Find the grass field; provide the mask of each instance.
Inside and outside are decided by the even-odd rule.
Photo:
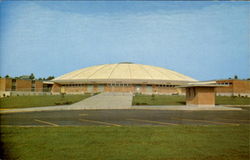
[[[133,105],[185,105],[185,96],[171,95],[153,95],[155,96],[147,95],[135,95],[133,98]],[[218,96],[216,96],[216,104],[219,105],[250,105],[250,98],[240,97],[219,96]]]
[[[4,154],[6,159],[31,160],[66,160],[70,159],[99,160],[182,160],[249,160],[249,125],[245,126],[212,126],[184,126],[154,127],[67,127],[47,127],[31,128],[3,127],[1,130],[1,138],[4,150]]]
[[[63,104],[68,104],[76,102],[84,99],[90,96],[91,95],[88,94],[84,95],[65,95],[64,98],[60,95],[51,95],[33,96],[14,96],[2,98],[0,100],[0,104],[1,108],[19,108],[32,107],[51,106]]]
[[[233,97],[221,96],[217,96],[216,99],[216,104],[225,105],[250,105],[250,98],[240,97]]]
[[[133,101],[132,104],[135,105],[184,105],[185,103],[185,96],[167,95],[153,95],[155,96],[147,95],[142,95],[138,94],[133,97]]]

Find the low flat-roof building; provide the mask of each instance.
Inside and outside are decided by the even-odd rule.
[[[227,96],[246,96],[250,97],[250,80],[246,80],[232,79],[227,79],[225,80],[216,80],[216,83],[219,84],[224,84],[229,86],[227,87],[221,87],[219,86],[215,88],[216,95]]]
[[[0,78],[0,97],[2,97],[14,95],[32,95],[41,94],[47,92],[51,93],[50,92],[53,85],[53,82],[47,82],[36,80],[19,79],[7,78]]]
[[[186,90],[186,105],[189,106],[215,106],[215,88],[219,86],[216,84],[200,84],[196,83],[198,84],[191,84],[179,87],[187,89]]]

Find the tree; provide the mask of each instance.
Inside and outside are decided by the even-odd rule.
[[[50,76],[45,80],[51,80],[55,78],[54,76]]]
[[[10,76],[8,75],[6,75],[5,78],[10,78]]]
[[[35,78],[34,74],[32,72],[31,75],[30,74],[29,79],[34,80]]]
[[[235,74],[234,79],[238,79],[238,76],[236,75]]]

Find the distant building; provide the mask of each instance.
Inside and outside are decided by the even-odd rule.
[[[229,79],[231,80],[225,80],[209,81],[190,83],[186,85],[180,86],[178,87],[181,88],[185,88],[186,90],[186,103],[187,105],[196,106],[215,106],[215,95],[228,96],[238,96],[249,97],[250,95],[250,81],[248,80],[244,80],[232,79],[234,80]]]
[[[229,85],[226,87],[217,87],[216,86],[215,91],[217,95],[230,96],[246,96],[250,97],[250,80],[246,80],[232,79],[227,79],[225,80],[216,80],[217,85],[218,84],[222,84]]]
[[[185,88],[186,90],[186,105],[191,106],[215,106],[215,89],[218,85],[218,84],[211,82],[205,83],[201,83],[197,82],[199,83],[187,84],[189,85],[180,86],[180,88]],[[223,86],[225,86],[224,84]]]
[[[36,80],[20,79],[4,78],[0,78],[0,97],[15,95],[38,95],[45,94],[46,92],[50,93],[53,83],[53,82],[40,81]]]
[[[19,79],[30,80],[30,75],[23,75],[19,77],[17,78]]]

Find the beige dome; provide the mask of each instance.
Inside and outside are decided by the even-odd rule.
[[[171,70],[166,69],[159,67],[147,65],[140,64],[126,63],[120,63],[116,64],[107,64],[89,67],[78,70],[68,73],[56,78],[52,81],[60,83],[63,83],[68,82],[72,83],[77,82],[103,82],[101,83],[110,82],[142,82],[147,83],[159,81],[174,81],[191,82],[196,81],[196,80],[192,78],[176,72]]]

